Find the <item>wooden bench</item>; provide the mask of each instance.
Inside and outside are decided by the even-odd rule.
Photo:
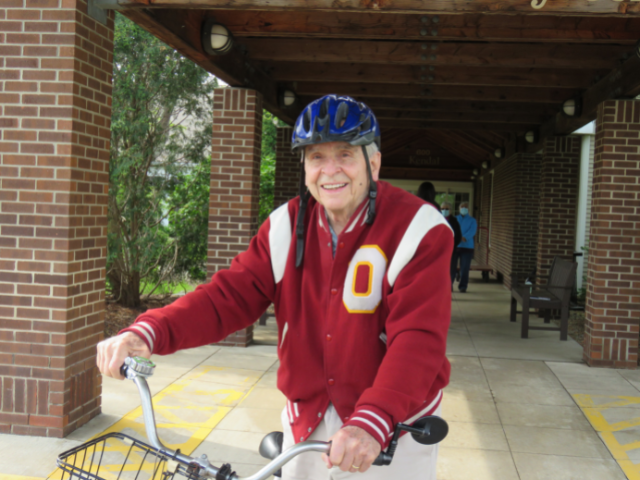
[[[560,340],[567,341],[570,298],[575,280],[577,264],[563,259],[555,256],[548,277],[536,277],[540,278],[547,278],[547,286],[521,285],[518,274],[512,274],[511,307],[510,321],[515,323],[518,312],[522,314],[521,338],[528,338],[528,330],[545,330],[560,331]],[[551,315],[553,310],[561,310],[560,327],[529,326],[529,312],[530,308],[536,309],[544,314],[544,324],[550,323]],[[517,311],[518,302],[522,305],[522,311]]]

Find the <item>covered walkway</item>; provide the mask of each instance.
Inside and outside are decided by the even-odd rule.
[[[640,452],[633,449],[640,409],[640,371],[592,369],[581,363],[582,348],[572,340],[560,343],[557,332],[532,331],[530,339],[520,339],[519,325],[508,322],[509,294],[499,283],[481,283],[479,273],[475,273],[467,294],[455,294],[448,350],[448,356],[453,365],[451,384],[445,391],[443,414],[450,426],[450,434],[441,446],[438,480],[529,480],[546,479],[619,480],[640,478]],[[171,447],[199,455],[206,452],[213,463],[230,462],[239,475],[250,475],[264,462],[256,453],[262,435],[277,429],[285,398],[274,388],[278,363],[273,339],[274,323],[271,319],[265,327],[256,326],[255,338],[259,344],[247,348],[208,346],[154,359],[158,364],[157,372],[150,382],[155,399],[157,420],[160,425],[160,437]],[[138,398],[133,384],[104,379],[102,414],[64,439],[0,435],[0,480],[23,480],[27,477],[44,478],[51,474],[57,454],[106,431],[120,431],[144,438]]]

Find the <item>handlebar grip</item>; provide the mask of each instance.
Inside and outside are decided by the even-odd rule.
[[[387,453],[385,452],[381,452],[375,460],[374,459],[373,465],[380,466],[385,466],[390,465],[391,462],[393,457]]]
[[[126,378],[127,377],[126,373],[127,375],[128,366],[125,364],[123,364],[120,368],[120,374],[124,377]]]

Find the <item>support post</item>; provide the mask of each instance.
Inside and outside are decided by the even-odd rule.
[[[229,267],[233,258],[247,248],[258,227],[260,170],[262,127],[262,95],[254,90],[230,87],[215,89],[214,96],[212,147],[207,270],[209,279],[219,270]],[[221,344],[226,345],[247,346],[253,341],[253,325],[228,337]]]

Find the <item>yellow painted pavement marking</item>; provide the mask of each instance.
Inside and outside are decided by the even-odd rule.
[[[233,408],[234,404],[238,405],[251,394],[262,375],[248,375],[242,382],[245,386],[237,390],[230,386],[208,390],[185,391],[193,382],[209,372],[216,371],[235,370],[227,367],[201,366],[184,378],[173,383],[155,395],[152,399],[155,413],[158,436],[167,447],[187,455],[191,454]],[[96,454],[86,455],[87,459],[77,458],[78,463],[85,461],[84,468],[107,480],[116,479],[123,472],[122,478],[128,478],[125,472],[132,472],[131,477],[140,480],[146,480],[159,477],[166,467],[145,456],[143,450],[133,449],[129,444],[113,437],[98,448]],[[135,432],[147,443],[142,411],[142,407],[137,407],[106,430],[93,437],[92,440],[112,432],[121,432],[131,436]],[[69,479],[69,474],[57,469],[47,478],[52,479]],[[211,405],[202,406],[189,400],[200,397],[210,398]],[[0,480],[36,480],[32,477],[4,476]],[[89,468],[89,459],[95,459],[96,464]],[[183,419],[184,414],[189,414],[190,420]],[[194,421],[194,414],[201,417]],[[175,404],[164,405],[164,401]],[[140,469],[142,475],[135,476]]]
[[[0,474],[0,480],[42,480],[42,479],[38,477],[34,477],[17,475],[4,474]]]
[[[640,465],[633,462],[629,456],[629,452],[640,448],[640,437],[631,443],[621,444],[613,433],[620,432],[640,426],[640,417],[633,417],[627,420],[610,423],[606,420],[604,413],[610,409],[637,405],[640,409],[640,397],[574,394],[573,397],[594,428],[598,432],[614,458],[618,463],[629,480],[640,480]]]

